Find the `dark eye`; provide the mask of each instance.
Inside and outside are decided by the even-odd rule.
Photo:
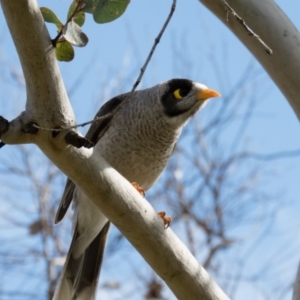
[[[180,92],[179,92],[181,96],[181,97],[185,97],[189,92],[189,90],[184,88],[180,89]]]
[[[184,88],[180,88],[182,89],[178,89],[173,92],[173,94],[177,100],[180,100],[189,93],[189,90]]]

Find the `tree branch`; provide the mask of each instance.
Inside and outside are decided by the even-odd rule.
[[[58,69],[52,45],[37,4],[36,0],[25,0],[19,1],[1,0],[3,10],[20,58],[26,82],[27,97],[26,111],[11,123],[8,130],[1,136],[2,142],[10,144],[29,142],[36,143],[42,150],[101,210],[120,230],[141,254],[150,265],[165,282],[179,299],[228,299],[182,243],[178,239],[170,229],[165,230],[162,222],[148,202],[134,189],[132,185],[113,169],[109,165],[103,158],[99,157],[97,149],[75,148],[67,145],[64,138],[66,133],[64,130],[54,137],[50,131],[44,131],[40,130],[35,134],[20,132],[25,124],[32,122],[47,128],[54,128],[75,123],[75,119]]]
[[[49,128],[50,124],[56,128],[63,126],[74,124],[75,118],[70,104],[65,89],[56,60],[54,49],[43,19],[36,1],[12,1],[2,0],[1,2],[3,11],[17,50],[21,63],[26,85],[27,96],[26,109],[20,116],[10,123],[9,143],[39,142],[48,140],[52,133],[35,135],[23,134],[19,130],[28,123],[33,122],[44,127]]]
[[[292,300],[300,300],[300,263],[299,263],[296,277],[293,287],[293,296]]]
[[[300,87],[299,83],[300,73],[300,59],[299,55],[300,49],[300,35],[295,27],[273,0],[243,0],[239,1],[227,0],[229,4],[234,10],[247,24],[254,32],[258,34],[261,38],[273,51],[273,55],[267,55],[265,49],[250,36],[247,33],[244,28],[236,18],[229,14],[227,18],[226,8],[223,0],[199,0],[211,11],[237,36],[259,61],[285,96],[294,110],[299,120],[300,118]]]
[[[271,55],[272,53],[272,49],[270,49],[262,39],[246,24],[245,20],[240,17],[232,8],[225,0],[223,0],[224,4],[228,10],[239,22],[245,29],[248,33],[251,36],[255,37],[261,44],[265,49],[267,53]],[[228,19],[227,20],[228,22]]]

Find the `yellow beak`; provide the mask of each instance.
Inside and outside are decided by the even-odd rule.
[[[206,100],[210,98],[217,97],[221,96],[221,94],[213,90],[209,89],[206,89],[202,90],[203,91],[197,93],[197,100],[202,100],[202,101]]]

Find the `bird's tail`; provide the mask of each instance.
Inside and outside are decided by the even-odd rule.
[[[109,220],[96,237],[79,258],[75,259],[72,255],[75,243],[79,235],[77,225],[75,229],[72,241],[62,273],[60,279],[60,281],[55,291],[53,300],[91,300],[95,299],[97,285],[106,242],[110,225]]]

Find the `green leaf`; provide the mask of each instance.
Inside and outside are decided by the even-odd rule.
[[[59,40],[55,48],[57,60],[69,62],[69,61],[73,60],[75,54],[74,53],[74,49],[73,47],[68,41],[64,40]]]
[[[65,39],[70,43],[75,46],[83,47],[84,46],[88,43],[88,37],[82,32],[81,27],[77,25],[74,21],[75,20],[71,20],[69,23],[65,24],[65,25],[63,28],[63,34]]]
[[[67,21],[70,17],[74,12],[78,4],[79,3],[75,0],[71,3],[71,4],[69,8],[67,16]]]
[[[63,26],[62,22],[61,22],[53,11],[46,7],[41,7],[40,10],[44,19],[45,22],[52,23],[56,25],[59,31],[62,27]]]
[[[84,5],[82,9],[84,11],[88,13],[89,13],[93,14],[96,9],[96,8],[98,4],[99,0],[82,0],[82,2]]]
[[[85,13],[81,11],[82,12],[77,13],[74,17],[74,22],[81,27],[82,27],[85,21]]]
[[[74,22],[80,26],[80,27],[83,26],[83,25],[85,21],[85,13],[82,11],[80,11],[76,13],[74,17],[73,15]],[[67,19],[67,21],[74,12],[78,5],[78,2],[75,0],[74,0],[71,5],[68,12]]]
[[[93,14],[93,15],[95,22],[100,23],[105,23],[110,22],[118,18],[123,14],[127,7],[130,1],[131,0],[99,0],[96,9]]]

